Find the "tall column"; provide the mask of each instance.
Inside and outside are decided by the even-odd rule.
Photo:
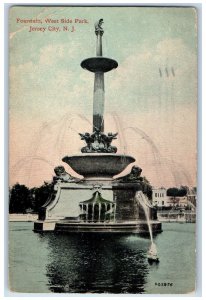
[[[104,102],[105,98],[104,89],[104,73],[102,72],[97,72],[95,73],[94,86],[93,107],[93,131],[95,131],[97,129],[102,132],[104,132],[104,117],[103,119],[104,113]]]
[[[96,57],[91,57],[86,59],[81,62],[81,67],[91,72],[95,73],[94,78],[94,82],[93,105],[93,131],[99,131],[104,132],[104,108],[105,96],[104,77],[104,73],[112,70],[118,67],[118,63],[114,60],[110,58],[103,57],[102,37],[104,33],[102,26],[103,22],[103,19],[101,19],[95,23],[96,46]]]
[[[97,35],[96,44],[96,56],[101,56],[103,55],[102,50],[102,40],[103,30],[101,31],[95,31],[96,35]]]
[[[97,129],[101,131],[102,133],[104,130],[104,118],[103,120],[104,110],[105,93],[104,86],[104,72],[98,71],[99,72],[95,72],[94,85],[93,106],[93,132]],[[96,56],[101,58],[103,54],[102,49],[102,37],[104,32],[100,23],[100,27],[96,27],[95,33],[97,37],[96,42]]]

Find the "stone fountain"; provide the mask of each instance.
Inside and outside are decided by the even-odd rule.
[[[133,165],[129,174],[123,177],[112,178],[126,169],[130,164],[135,162],[135,158],[131,156],[117,153],[117,147],[112,144],[113,140],[117,139],[118,133],[104,133],[104,104],[105,100],[104,85],[104,73],[108,72],[118,67],[118,63],[114,60],[103,56],[102,45],[102,39],[104,32],[102,27],[103,19],[95,23],[96,45],[96,57],[87,58],[81,62],[81,67],[86,70],[94,73],[93,114],[93,125],[92,132],[79,133],[80,138],[86,144],[82,147],[80,155],[65,156],[62,161],[68,164],[75,172],[83,177],[83,179],[76,178],[67,173],[63,166],[59,166],[54,169],[55,175],[53,178],[54,192],[39,212],[39,218],[34,224],[34,231],[38,232],[45,231],[90,232],[149,233],[145,215],[144,208],[138,200],[136,196],[137,191],[141,191],[146,195],[147,199],[151,197],[151,187],[145,179],[141,175],[142,169],[137,166]],[[157,221],[156,212],[148,199],[150,224],[153,232],[161,232],[161,223]]]

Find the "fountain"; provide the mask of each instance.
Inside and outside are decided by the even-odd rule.
[[[117,147],[112,144],[113,140],[117,139],[118,133],[104,133],[104,99],[105,95],[104,78],[104,73],[111,71],[118,67],[118,63],[113,59],[104,57],[102,49],[102,39],[104,32],[102,27],[103,19],[95,23],[96,47],[96,57],[87,58],[81,62],[81,67],[86,70],[94,73],[93,114],[93,121],[92,132],[79,133],[80,138],[85,144],[81,149],[81,153],[77,155],[66,156],[61,160],[70,166],[75,172],[83,177],[82,179],[74,177],[67,173],[64,166],[59,166],[54,169],[55,175],[53,178],[54,192],[39,212],[39,218],[34,224],[34,232],[48,231],[69,232],[108,232],[131,233],[148,233],[148,228],[152,237],[152,232],[161,232],[161,224],[157,219],[156,211],[148,200],[149,206],[146,210],[142,204],[143,195],[151,196],[151,187],[145,179],[141,175],[142,169],[134,164],[131,168],[131,172],[125,176],[113,178],[119,175],[127,167],[136,160],[130,155],[121,154],[117,153]],[[138,191],[141,191],[141,197],[136,197]],[[145,219],[144,211],[146,211],[147,222]]]
[[[152,208],[152,206],[148,200],[148,198],[141,192],[143,191],[140,191],[136,192],[135,198],[138,204],[139,202],[144,210],[145,214],[145,216],[147,221],[150,237],[151,243],[150,247],[148,251],[147,258],[148,256],[148,261],[151,262],[156,261],[154,262],[159,262],[159,259],[157,255],[157,249],[155,244],[153,240],[153,236],[151,224],[151,221],[149,217],[149,208]]]
[[[149,208],[152,208],[152,206],[146,197],[142,192],[143,191],[140,191],[136,192],[135,198],[138,204],[139,202],[142,207],[144,211],[148,226],[151,241],[151,245],[153,242],[153,237],[151,225],[150,221],[149,212]]]

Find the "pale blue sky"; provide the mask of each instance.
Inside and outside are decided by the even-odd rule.
[[[196,113],[197,91],[197,45],[196,10],[191,8],[137,8],[73,7],[15,7],[10,10],[10,116],[12,124],[11,147],[16,149],[11,156],[14,165],[24,154],[28,156],[33,128],[38,131],[45,122],[52,124],[63,119],[65,113],[86,115],[91,121],[92,113],[93,89],[93,74],[83,70],[80,66],[81,60],[95,55],[95,44],[94,23],[100,18],[104,18],[103,55],[118,60],[119,68],[105,75],[105,110],[106,114],[116,112],[122,121],[124,127],[135,126],[145,131],[156,144],[162,155],[176,160],[184,165],[185,172],[191,175],[193,184],[195,180],[196,152]],[[16,18],[27,19],[36,17],[43,20],[43,24],[37,26],[47,27],[43,19],[47,17],[55,19],[68,18],[73,19],[88,19],[88,24],[74,24],[76,32],[28,32],[29,27],[22,24],[17,24]],[[75,130],[80,131],[91,131],[91,125],[77,122]],[[133,146],[128,136],[131,153],[137,156],[144,152],[144,148],[133,151]],[[106,125],[112,129],[112,121],[108,121]],[[19,144],[14,143],[17,139],[14,135],[19,137]],[[165,67],[169,71],[169,78],[165,71]],[[145,166],[147,174],[151,171]],[[178,182],[182,183],[185,179],[181,178]],[[171,73],[174,68],[175,78]],[[40,155],[44,156],[45,148]],[[152,181],[156,177],[151,174]],[[76,134],[71,138],[77,139]],[[160,78],[159,67],[162,73]]]

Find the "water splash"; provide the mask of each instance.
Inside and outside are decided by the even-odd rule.
[[[157,254],[157,250],[156,246],[154,242],[152,242],[148,251],[148,258],[155,260],[159,259],[158,258]]]
[[[196,211],[196,207],[191,201],[187,200],[188,204],[189,204],[193,211]]]
[[[135,195],[135,198],[138,204],[139,203],[141,205],[144,211],[147,222],[150,235],[151,243],[153,243],[153,237],[151,225],[149,214],[149,208],[153,207],[152,206],[149,202],[148,198],[144,195],[142,191],[137,191]]]
[[[150,235],[151,244],[147,255],[148,255],[148,259],[153,260],[159,261],[157,260],[159,260],[157,256],[157,248],[153,240],[153,236],[151,224],[150,220],[149,209],[153,207],[149,201],[146,195],[144,195],[142,191],[138,191],[137,193],[136,191],[135,197],[136,201],[141,205],[144,211],[146,218]]]
[[[116,126],[118,132],[119,138],[121,152],[123,149],[123,153],[127,152],[127,144],[126,139],[124,133],[124,128],[122,126],[122,122],[120,118],[116,112],[112,112],[110,115],[112,116]]]

